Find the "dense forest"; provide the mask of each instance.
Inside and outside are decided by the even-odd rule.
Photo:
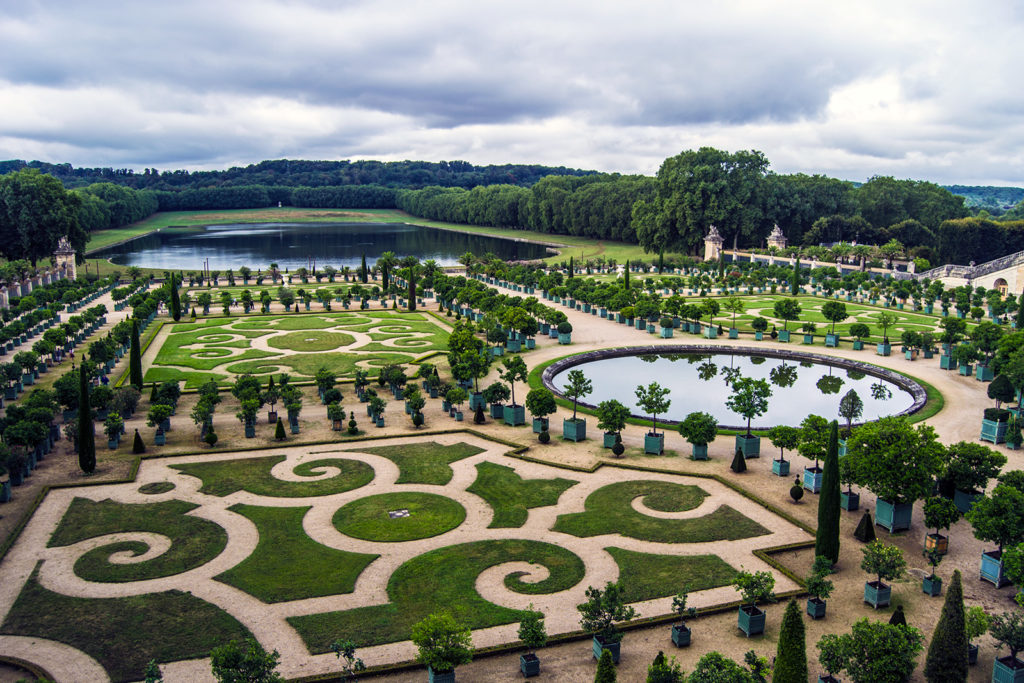
[[[961,195],[933,183],[879,176],[859,184],[819,175],[772,173],[765,155],[756,151],[729,152],[707,147],[666,158],[656,176],[609,174],[536,165],[475,166],[465,162],[271,161],[220,171],[164,171],[73,167],[69,164],[14,161],[0,162],[0,254],[10,259],[47,257],[60,234],[65,234],[81,254],[91,231],[130,224],[158,211],[260,208],[279,205],[318,208],[398,208],[417,217],[459,224],[475,224],[638,243],[650,252],[699,253],[708,227],[714,224],[730,246],[761,248],[774,225],[781,225],[792,246],[845,242],[882,245],[895,240],[906,247],[905,255],[933,263],[983,261],[1024,248],[1024,199],[1005,209],[1018,195],[1017,188],[976,188],[953,186]]]

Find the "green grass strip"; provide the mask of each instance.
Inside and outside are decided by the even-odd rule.
[[[292,470],[297,476],[316,476],[319,468],[334,467],[341,471],[333,477],[305,482],[291,482],[278,479],[271,474],[273,467],[285,460],[286,456],[280,455],[171,465],[171,467],[188,475],[197,477],[204,483],[199,492],[217,496],[226,496],[240,490],[258,495],[278,497],[309,497],[329,495],[359,488],[369,483],[374,477],[373,468],[359,460],[344,458],[328,458],[301,463]]]
[[[741,539],[770,533],[765,528],[726,505],[720,506],[713,512],[698,518],[670,519],[650,517],[639,513],[631,507],[631,501],[643,495],[645,505],[652,509],[667,512],[695,509],[707,494],[697,486],[654,481],[632,481],[608,485],[593,492],[585,502],[585,512],[559,515],[552,529],[580,537],[590,537],[605,534],[619,534],[645,541],[672,543],[693,543]]]
[[[373,447],[347,451],[374,454],[390,459],[399,467],[400,473],[396,483],[410,483],[440,485],[446,485],[454,475],[449,464],[480,453],[484,450],[463,442],[450,445],[444,445],[434,442],[422,442],[414,444]]]
[[[716,555],[666,555],[642,553],[615,547],[604,548],[616,561],[627,601],[634,602],[671,596],[683,591],[694,592],[730,584],[736,574],[736,570]]]
[[[388,582],[389,603],[344,611],[289,617],[288,622],[297,630],[313,654],[327,652],[332,641],[349,633],[364,647],[410,639],[412,625],[431,613],[443,609],[452,613],[456,620],[475,630],[519,621],[526,612],[496,605],[480,597],[475,588],[476,578],[487,568],[507,562],[522,561],[544,565],[549,571],[549,577],[536,583],[525,583],[516,572],[504,578],[506,587],[516,592],[532,594],[548,594],[568,589],[583,579],[585,570],[583,561],[572,552],[554,545],[530,540],[511,539],[481,541],[436,549],[411,559],[396,570]]]
[[[481,497],[490,505],[494,512],[489,528],[519,528],[527,521],[529,508],[555,505],[563,492],[579,481],[561,478],[524,480],[512,468],[487,462],[476,464],[478,473],[475,482],[466,490]]]
[[[266,604],[340,594],[352,593],[359,574],[379,555],[362,554],[334,549],[313,541],[303,529],[302,522],[310,507],[284,508],[271,508],[239,504],[228,509],[250,519],[258,527],[259,539],[257,547],[244,561],[214,578],[254,596]]]
[[[107,559],[112,551],[130,550],[138,554],[145,551],[146,544],[139,542],[109,544],[89,551],[82,555],[75,564],[75,573],[85,580],[101,582],[127,582],[175,575],[202,565],[216,557],[226,547],[227,535],[223,528],[213,522],[185,514],[200,506],[176,500],[142,504],[127,504],[107,500],[96,502],[83,498],[75,498],[49,542],[49,547],[70,545],[83,540],[115,533],[146,532],[161,534],[171,539],[171,546],[168,551],[146,562],[129,564],[112,564]]]
[[[441,495],[418,492],[394,492],[365,497],[349,503],[337,510],[333,518],[333,523],[340,532],[351,537],[369,541],[386,542],[399,542],[423,539],[439,535],[457,527],[466,519],[466,509],[458,502]],[[407,510],[408,516],[391,517],[388,512]]]

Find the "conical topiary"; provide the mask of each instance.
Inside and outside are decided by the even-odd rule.
[[[484,424],[486,420],[484,415],[483,406],[482,404],[478,404],[475,411],[474,418],[474,423],[479,424]]]
[[[594,683],[616,683],[617,679],[617,675],[612,655],[610,650],[604,649],[598,663]]]
[[[926,680],[930,683],[952,683],[968,680],[968,640],[966,632],[966,619],[963,601],[962,581],[960,571],[955,570],[948,589],[941,616],[934,630],[927,656],[924,672]]]
[[[890,618],[889,623],[891,625],[907,625],[904,610],[902,605],[897,605],[896,609]]]
[[[279,441],[286,439],[286,434],[282,419],[278,417],[275,430],[275,439]]]
[[[737,448],[735,455],[730,467],[734,472],[739,473],[745,472],[747,468],[744,455],[742,449]]]
[[[869,511],[865,511],[854,533],[854,537],[863,543],[869,543],[876,539],[873,521]]]
[[[827,450],[825,455],[818,511],[818,522],[815,545],[815,556],[825,556],[834,564],[838,562],[840,546],[840,500],[841,494],[839,476],[838,443],[838,423],[834,419],[831,424]]]
[[[136,454],[144,453],[146,450],[145,445],[139,432],[138,429],[135,429],[133,443],[133,453]]]
[[[805,637],[805,628],[801,611],[795,600],[791,599],[786,608],[783,619],[778,642],[777,651],[772,679],[773,683],[805,683],[808,679],[808,670]]]

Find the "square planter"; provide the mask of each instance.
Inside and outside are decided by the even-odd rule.
[[[534,433],[540,433],[548,430],[549,423],[548,418],[540,418],[534,417],[532,420],[532,428]]]
[[[820,493],[823,475],[821,467],[805,467],[803,472],[802,483],[803,488],[815,494]]]
[[[803,345],[813,345],[814,341],[814,335],[808,334],[803,334]]]
[[[435,672],[433,669],[428,666],[427,668],[428,672],[428,683],[455,683],[456,679],[454,669],[446,671]]]
[[[704,327],[704,337],[708,339],[713,339],[717,338],[717,328],[709,325]]]
[[[540,674],[540,659],[534,654],[525,654],[520,656],[520,669],[523,676],[528,678]]]
[[[671,629],[671,634],[672,642],[678,647],[685,647],[691,645],[692,630],[687,626],[678,624],[674,624]]]
[[[522,425],[526,423],[525,418],[525,408],[521,405],[505,405],[503,408],[503,418],[506,424],[512,426]]]
[[[1020,683],[1024,682],[1024,663],[1008,655],[1003,657],[996,658],[993,665],[992,680],[993,683]]]
[[[975,372],[975,376],[978,381],[989,382],[994,378],[994,373],[991,367],[979,364],[976,368]]]
[[[837,348],[839,345],[839,336],[834,334],[825,334],[825,347]]]
[[[772,463],[772,473],[781,477],[788,477],[790,470],[790,461],[775,459]]]
[[[977,662],[979,646],[974,644],[968,644],[968,661],[969,665],[975,665]]]
[[[1001,560],[1001,553],[997,550],[984,552],[981,557],[980,578],[985,581],[992,583],[998,588],[1008,585],[1009,581],[1004,577],[1003,566]]]
[[[481,407],[486,407],[486,402],[483,397],[482,393],[478,393],[474,392],[469,394],[469,406],[471,411],[475,411],[479,405]],[[401,393],[400,395],[395,398],[401,398]]]
[[[561,345],[567,345],[571,344],[571,333],[557,333],[558,343]]]
[[[614,432],[603,432],[603,448],[609,449],[613,447],[617,440],[618,434]]]
[[[989,441],[994,444],[998,444],[1005,441],[1005,437],[1008,427],[1008,422],[999,422],[991,420],[983,419],[981,430],[980,439],[984,441]]]
[[[932,597],[938,596],[941,592],[942,582],[941,578],[937,577],[925,577],[922,582],[922,591],[926,594]]]
[[[913,508],[911,504],[904,504],[893,503],[879,498],[876,502],[876,525],[881,526],[892,533],[910,528]]]
[[[806,606],[806,612],[811,618],[816,620],[825,617],[826,613],[826,602],[817,598],[808,598]]]
[[[708,460],[708,448],[707,444],[693,444],[692,447],[691,458],[694,460]]]
[[[600,636],[593,636],[592,648],[595,659],[599,660],[604,650],[607,650],[611,652],[613,662],[617,664],[620,658],[620,653],[621,641],[607,642]]]
[[[754,335],[755,341],[762,341],[763,339],[763,332],[759,331],[756,331]]]
[[[673,329],[670,327],[661,327],[661,338],[673,338]]]
[[[645,436],[644,442],[645,454],[662,455],[664,451],[664,434],[655,434],[648,432]]]
[[[970,363],[966,365],[959,365],[958,371],[961,376],[971,376],[973,367]]]
[[[586,436],[586,420],[582,418],[575,419],[563,419],[563,438],[576,442],[585,440]]]
[[[944,354],[940,356],[940,369],[947,370],[953,369],[954,365],[953,361],[950,355]]]
[[[875,581],[865,582],[864,601],[876,608],[889,606],[891,598],[891,586],[888,586],[883,583]]]
[[[760,634],[764,632],[766,619],[766,613],[755,606],[745,605],[739,607],[738,614],[738,627],[745,633],[747,637]]]
[[[841,492],[841,508],[849,512],[857,511],[859,508],[859,493],[852,492]]]
[[[728,335],[729,339],[738,339],[739,337],[739,330],[736,328],[730,328],[729,331]]]
[[[742,450],[744,458],[759,458],[760,437],[752,435],[744,435],[735,436],[735,449]]]
[[[882,356],[891,356],[891,344],[885,343],[878,343],[876,346],[876,354]]]
[[[157,431],[154,437],[154,441],[155,445],[162,446],[166,444],[166,435],[161,431]]]
[[[854,351],[855,350],[863,350],[863,348],[864,344],[862,340],[859,339],[854,341],[852,345]]]
[[[790,342],[790,331],[786,330],[781,330],[783,331],[778,331],[778,341],[786,343]]]
[[[980,499],[983,495],[982,493],[971,493],[962,491],[958,489],[954,491],[953,502],[961,513],[962,514],[966,514],[971,508],[976,501]]]
[[[491,419],[504,419],[504,404],[491,404],[489,411]]]

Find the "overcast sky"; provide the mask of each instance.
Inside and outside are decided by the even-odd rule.
[[[856,181],[883,174],[946,183],[1024,185],[1024,90],[1022,84],[1024,4],[1015,2],[769,2],[765,0],[712,2],[486,1],[181,0],[157,1],[5,0],[0,3],[0,157],[95,166],[218,169],[276,158],[465,160],[475,163],[537,163],[652,175],[666,157],[700,146],[763,151],[777,172],[821,173]]]

